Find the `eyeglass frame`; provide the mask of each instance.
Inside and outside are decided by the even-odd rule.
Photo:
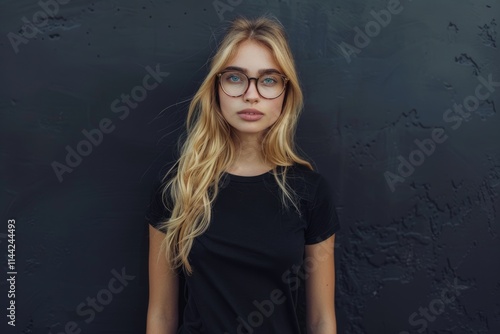
[[[283,74],[275,72],[272,72],[281,76],[284,81],[284,85],[282,90],[278,96],[271,98],[264,97],[260,92],[258,86],[258,80],[263,76],[267,74],[262,74],[261,76],[257,77],[250,77],[243,72],[242,71],[234,70],[224,70],[226,71],[219,72],[217,75],[220,87],[225,94],[230,97],[240,97],[244,95],[248,90],[252,79],[255,79],[256,84],[255,85],[257,91],[259,95],[260,96],[264,99],[270,100],[275,99],[281,96],[285,91],[287,87],[287,83],[290,79]],[[247,87],[243,93],[239,95],[231,95],[227,93],[223,87],[221,79],[222,74],[226,73],[228,72],[237,72],[243,74],[247,79],[248,84]]]

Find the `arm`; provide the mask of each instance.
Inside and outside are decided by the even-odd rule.
[[[177,332],[178,320],[178,296],[179,284],[178,277],[174,271],[170,270],[163,252],[158,256],[160,245],[166,235],[150,225],[149,230],[150,241],[149,248],[149,297],[146,334],[174,334]]]
[[[306,267],[311,268],[306,279],[306,312],[307,334],[337,334],[335,307],[335,278],[334,255],[334,248],[335,234],[323,241],[315,244],[305,246],[306,261],[310,263]]]

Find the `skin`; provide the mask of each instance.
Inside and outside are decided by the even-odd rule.
[[[149,230],[149,296],[146,334],[173,334],[177,333],[178,321],[178,305],[177,303],[179,295],[179,278],[173,270],[171,270],[164,256],[157,257],[160,253],[160,246],[165,235],[150,225]]]
[[[305,255],[307,266],[311,270],[307,271],[308,275],[306,281],[306,312],[307,334],[337,334],[335,306],[335,275],[334,252],[335,234],[320,243],[305,246]]]

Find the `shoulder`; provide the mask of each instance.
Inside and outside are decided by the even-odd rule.
[[[292,185],[294,189],[301,197],[307,201],[314,201],[317,192],[324,187],[327,186],[328,181],[326,179],[322,174],[316,171],[312,170],[305,166],[300,164],[295,163],[293,166],[290,166],[287,175],[287,179]]]
[[[291,180],[304,206],[301,206],[301,211],[304,219],[307,223],[307,228],[305,236],[306,244],[310,245],[318,242],[324,240],[340,229],[340,222],[336,211],[333,187],[323,174],[316,171],[311,170],[305,166],[294,165],[290,170],[292,175]]]

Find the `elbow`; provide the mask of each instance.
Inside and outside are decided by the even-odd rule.
[[[146,334],[173,334],[177,333],[178,325],[178,320],[176,316],[165,316],[164,314],[152,312],[148,312],[146,330]]]
[[[307,327],[307,334],[337,334],[337,329],[336,322],[335,318],[333,319],[326,319],[320,320],[314,323],[309,323]]]

